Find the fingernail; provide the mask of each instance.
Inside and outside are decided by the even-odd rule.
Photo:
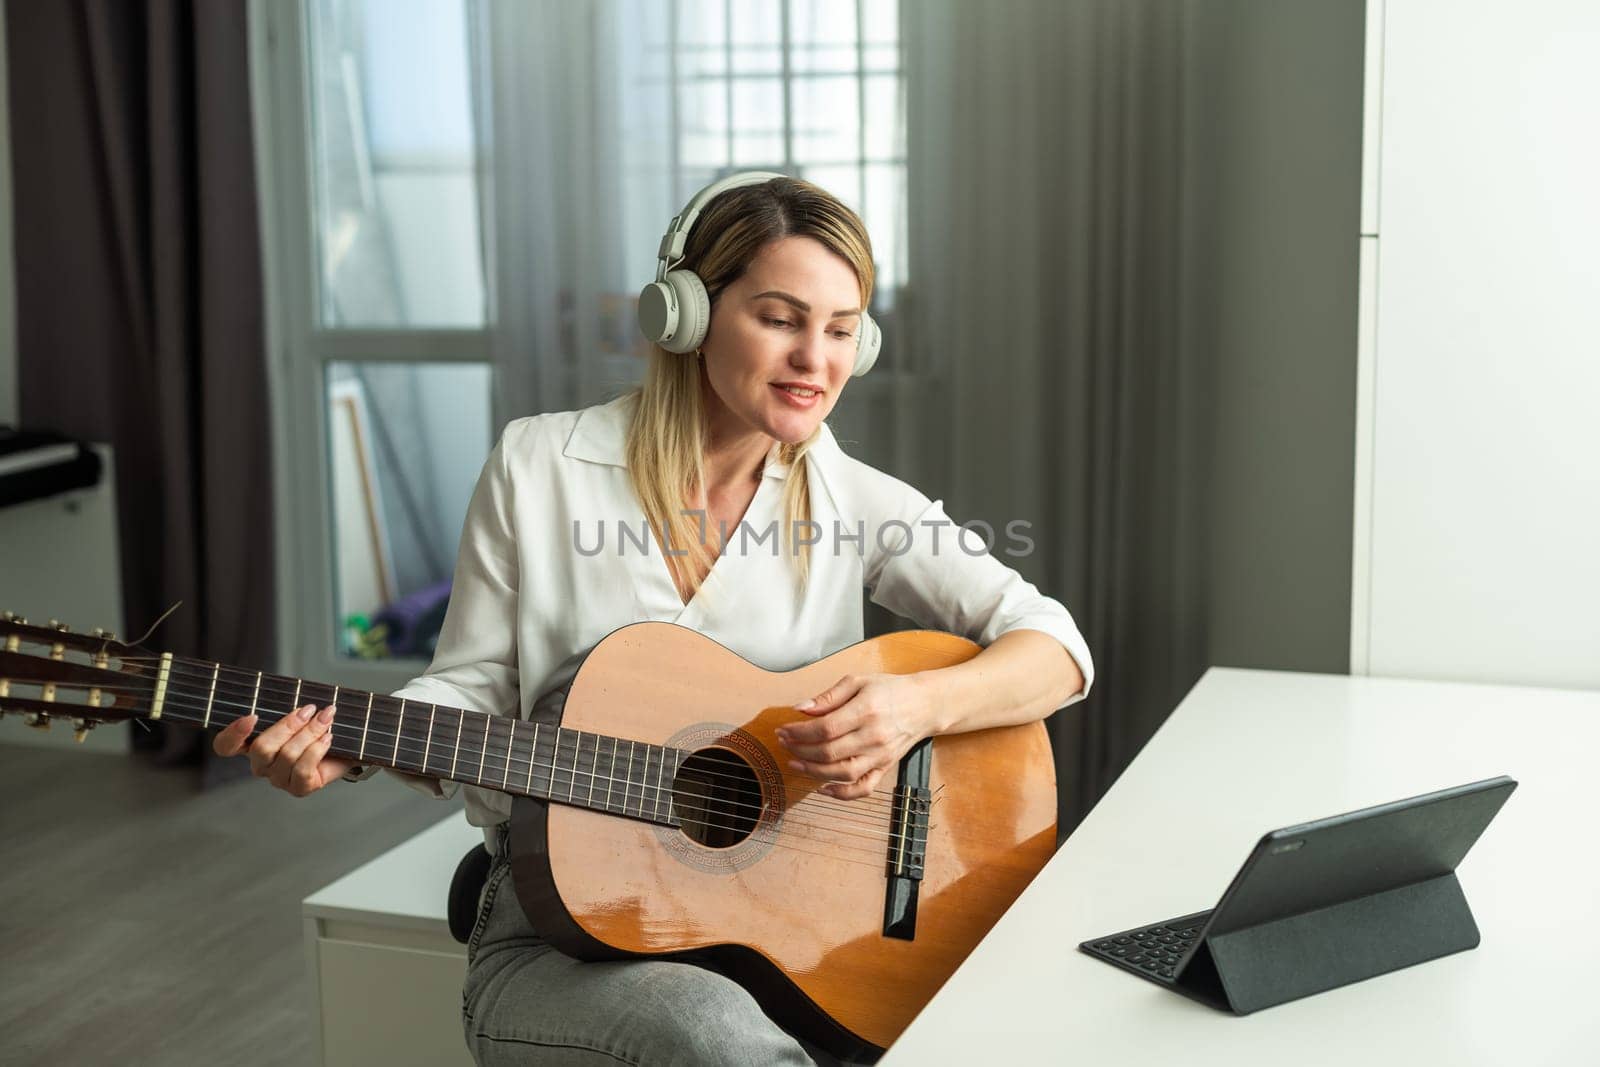
[[[787,765],[789,769],[798,772],[804,771],[804,764],[797,761],[789,761]]]
[[[315,707],[312,703],[298,708],[297,713],[300,719],[305,720],[309,720],[315,711]]]
[[[800,703],[795,704],[794,707],[797,710],[807,710],[815,705],[815,699],[808,699]]]
[[[317,717],[317,721],[323,725],[331,723],[335,714],[334,706],[330,705],[322,710]]]

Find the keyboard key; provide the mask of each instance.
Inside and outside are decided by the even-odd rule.
[[[1171,978],[1174,973],[1172,967],[1168,966],[1164,966],[1158,972],[1161,976]]]
[[[1139,964],[1144,962],[1147,958],[1142,952],[1130,955],[1127,958],[1129,963]]]
[[[1128,944],[1131,939],[1127,936],[1120,936],[1113,939],[1116,944]]]
[[[1155,971],[1159,965],[1155,960],[1145,962],[1142,966],[1146,971]]]
[[[1128,949],[1120,946],[1110,950],[1113,956],[1122,957],[1126,956],[1128,953]]]

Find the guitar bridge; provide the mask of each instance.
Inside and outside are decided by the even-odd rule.
[[[919,889],[925,868],[928,830],[932,799],[929,787],[933,741],[929,737],[913,747],[900,762],[898,783],[894,793],[886,862],[887,880],[883,936],[914,940]]]

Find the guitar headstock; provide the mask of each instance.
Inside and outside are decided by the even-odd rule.
[[[113,634],[97,629],[80,635],[55,619],[41,627],[8,612],[0,612],[0,714],[20,712],[28,725],[47,730],[52,720],[70,720],[80,742],[97,723],[131,720],[142,715],[155,684],[157,656],[140,647],[119,642]]]

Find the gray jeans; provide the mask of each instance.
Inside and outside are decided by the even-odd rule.
[[[491,867],[468,948],[468,969],[463,989],[463,1024],[467,1046],[480,1067],[515,1064],[584,1065],[640,1064],[645,1065],[834,1065],[839,1061],[798,1041],[766,1016],[753,998],[733,980],[691,963],[661,960],[582,962],[556,951],[531,928],[516,898],[508,864],[498,856]]]

